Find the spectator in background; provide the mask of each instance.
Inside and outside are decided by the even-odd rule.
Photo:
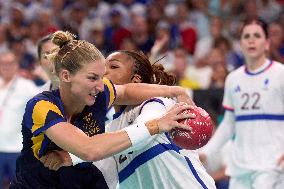
[[[177,83],[178,85],[189,89],[190,90],[194,88],[194,83],[192,83],[186,74],[186,70],[187,70],[191,63],[190,56],[189,58],[187,50],[180,46],[173,50],[173,69],[170,71],[176,76],[177,80]]]
[[[273,0],[255,0],[257,4],[258,14],[259,12],[258,16],[260,17],[268,23],[273,21],[276,20],[281,11],[281,7],[277,1]]]
[[[208,11],[207,0],[192,0],[191,3],[192,1],[193,10],[192,8],[190,15],[191,13],[190,19],[194,24],[196,28],[198,36],[198,40],[202,38],[207,37],[210,35],[209,28],[209,19],[207,15],[209,14]]]
[[[219,81],[219,77],[215,78],[213,68],[217,69],[220,65],[226,68],[226,61],[225,56],[221,50],[216,48],[214,48],[208,52],[204,58],[199,59],[196,63],[189,66],[185,72],[186,75],[188,80],[188,85],[185,86],[192,88],[193,89],[209,89],[212,85],[212,88],[215,88],[215,85],[218,86],[220,85]],[[217,80],[214,80],[218,78],[218,83]]]
[[[88,30],[86,38],[87,40],[88,41],[95,45],[104,55],[107,55],[114,50],[114,48],[110,41],[106,39],[109,37],[106,37],[104,32],[105,28],[105,24],[102,19],[98,18],[94,18],[96,19],[90,20],[87,22],[86,23],[87,30]]]
[[[157,26],[159,22],[163,19],[164,13],[164,9],[160,6],[154,1],[149,1],[148,5],[147,6],[147,20],[149,32],[151,34],[155,34],[156,32]]]
[[[158,61],[164,66],[165,70],[169,71],[174,69],[173,59],[174,57],[172,49],[170,48],[171,44],[170,31],[170,27],[169,23],[163,20],[161,21],[160,21],[156,27],[156,38],[153,46],[151,50],[150,57],[149,56],[150,61],[154,63],[154,62]]]
[[[195,50],[195,47],[197,39],[197,35],[195,26],[191,23],[190,18],[189,10],[186,4],[184,3],[179,3],[177,6],[177,20],[179,32],[179,36],[181,41],[181,45],[186,49],[188,53],[193,55]]]
[[[75,34],[80,37],[80,35],[78,34],[82,33],[82,31],[80,31],[86,29],[83,27],[81,27],[85,17],[87,16],[87,10],[88,10],[86,6],[83,2],[77,1],[76,1],[67,8],[68,9],[68,13],[66,17],[65,16],[66,29],[71,32]]]
[[[25,45],[25,39],[22,37],[18,37],[20,38],[14,38],[11,40],[9,45],[11,50],[15,55],[18,61],[19,61],[20,70],[20,75],[21,75],[26,78],[31,80],[35,79],[33,77],[32,71],[34,70],[35,66],[35,57],[29,53],[28,52]]]
[[[27,25],[27,21],[25,20],[24,9],[23,5],[22,5],[19,3],[13,3],[10,9],[10,20],[8,26],[8,34],[9,38],[21,38],[27,34],[28,30]]]
[[[241,55],[235,52],[234,49],[232,49],[230,41],[225,37],[223,36],[219,36],[221,37],[216,38],[213,45],[213,48],[217,48],[217,49],[221,50],[225,57],[225,68],[230,71],[231,71],[239,67],[244,64],[244,60],[243,55]]]
[[[40,39],[37,44],[37,50],[38,60],[41,67],[37,68],[36,67],[35,73],[38,77],[45,81],[44,85],[40,87],[40,92],[45,91],[53,90],[58,88],[59,82],[58,78],[55,74],[55,70],[54,65],[52,62],[47,59],[47,56],[56,50],[57,46],[51,41],[52,37],[52,35],[50,34]]]
[[[34,57],[37,57],[37,43],[38,41],[41,37],[41,27],[38,21],[36,20],[32,20],[34,21],[30,22],[28,27],[29,29],[29,33],[28,31],[27,37],[24,44],[26,47],[26,51]]]
[[[123,39],[123,40],[120,46],[121,51],[122,49],[125,50],[137,50],[138,47],[137,46],[133,38],[131,37],[130,37]]]
[[[19,64],[18,60],[15,55],[11,52],[0,53],[0,188],[4,189],[8,187],[8,185],[14,174],[16,165],[16,159],[20,153],[22,147],[21,124],[22,118],[24,113],[26,102],[31,98],[38,93],[38,89],[33,83],[32,81],[23,78],[18,74],[19,68]]]
[[[149,35],[148,26],[148,25],[147,21],[145,17],[140,15],[134,15],[132,18],[132,24],[131,28],[132,38],[139,50],[143,51],[145,53],[149,53],[154,43],[154,39],[153,38],[154,36]],[[123,49],[122,47],[121,49]],[[133,48],[132,50],[134,50]]]
[[[50,33],[55,32],[59,28],[59,25],[58,25],[54,22],[52,18],[53,17],[52,13],[53,14],[51,10],[44,7],[45,8],[41,8],[37,15],[37,18],[35,18],[39,24],[39,25],[41,29],[40,36],[42,37]],[[65,27],[65,25],[63,23],[60,27]],[[63,11],[62,15],[64,13]]]
[[[280,62],[283,63],[284,63],[284,33],[283,28],[278,22],[274,22],[270,24],[269,23],[268,33],[270,40],[270,45],[269,54],[270,58]]]
[[[7,26],[4,24],[0,24],[0,53],[6,52],[8,51],[8,47],[7,32]]]
[[[124,38],[126,38],[131,36],[131,32],[126,28],[122,25],[122,17],[121,12],[117,9],[112,9],[110,13],[110,17],[111,21],[110,26],[108,26],[105,30],[105,35],[107,36],[110,43],[113,43],[115,49],[119,49],[120,46]]]
[[[212,63],[210,63],[212,67],[212,72],[211,79],[209,87],[211,89],[223,89],[225,85],[225,80],[228,74],[228,72],[226,60],[225,54],[223,54],[221,50],[218,49],[212,49],[210,59],[207,59]],[[219,50],[219,52],[217,51]],[[215,50],[215,54],[214,52]]]
[[[199,39],[196,45],[196,48],[194,54],[194,60],[197,61],[199,60],[197,59],[203,58],[212,48],[215,40],[220,37],[223,36],[223,26],[222,21],[220,17],[212,17],[210,20],[210,36],[203,38]]]

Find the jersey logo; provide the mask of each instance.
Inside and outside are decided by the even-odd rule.
[[[88,113],[87,115],[83,117],[84,122],[83,125],[83,129],[82,127],[83,132],[89,136],[93,136],[99,133],[101,130],[99,125],[95,119],[93,119],[93,115],[92,113]]]
[[[267,77],[264,81],[264,85],[263,89],[266,90],[268,90],[269,80]]]
[[[234,90],[235,93],[240,92],[241,92],[241,89],[239,85],[237,85],[237,86]]]
[[[119,164],[121,164],[125,161],[127,160],[127,156],[125,155],[120,155],[119,158]],[[132,151],[127,154],[133,154],[133,151]]]

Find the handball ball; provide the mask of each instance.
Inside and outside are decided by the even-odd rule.
[[[202,147],[203,146],[208,142],[212,135],[213,129],[213,124],[212,124],[210,115],[204,110],[201,108],[196,106],[192,109],[186,110],[181,113],[184,114],[192,113],[196,115],[196,117],[192,119],[188,118],[188,119],[179,120],[178,122],[182,123],[191,127],[191,131],[182,129],[180,128],[175,128],[170,131],[170,136],[174,143],[178,146],[184,149],[193,150],[195,150]]]

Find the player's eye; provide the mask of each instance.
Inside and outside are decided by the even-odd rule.
[[[254,36],[256,38],[261,38],[261,35],[259,33],[255,33]]]
[[[249,39],[250,38],[250,34],[244,34],[243,37],[245,39]]]
[[[99,77],[97,76],[91,76],[87,78],[90,79],[88,80],[95,81],[99,79]]]
[[[115,65],[111,65],[110,67],[111,69],[115,69],[119,68],[119,67]]]

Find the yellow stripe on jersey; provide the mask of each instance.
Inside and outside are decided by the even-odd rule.
[[[37,136],[35,137],[32,137],[33,144],[32,148],[34,156],[38,159],[39,159],[39,152],[41,148],[42,143],[44,139],[44,134],[42,133]]]
[[[57,106],[51,102],[43,100],[40,101],[35,104],[32,115],[32,119],[34,124],[32,127],[32,133],[43,126],[45,123],[46,118],[49,111],[52,111],[63,117],[62,113],[61,112]]]
[[[106,78],[103,78],[103,81],[105,85],[107,85],[108,88],[110,93],[109,96],[110,94],[108,108],[114,103],[115,97],[115,93],[114,88],[110,81]]]

